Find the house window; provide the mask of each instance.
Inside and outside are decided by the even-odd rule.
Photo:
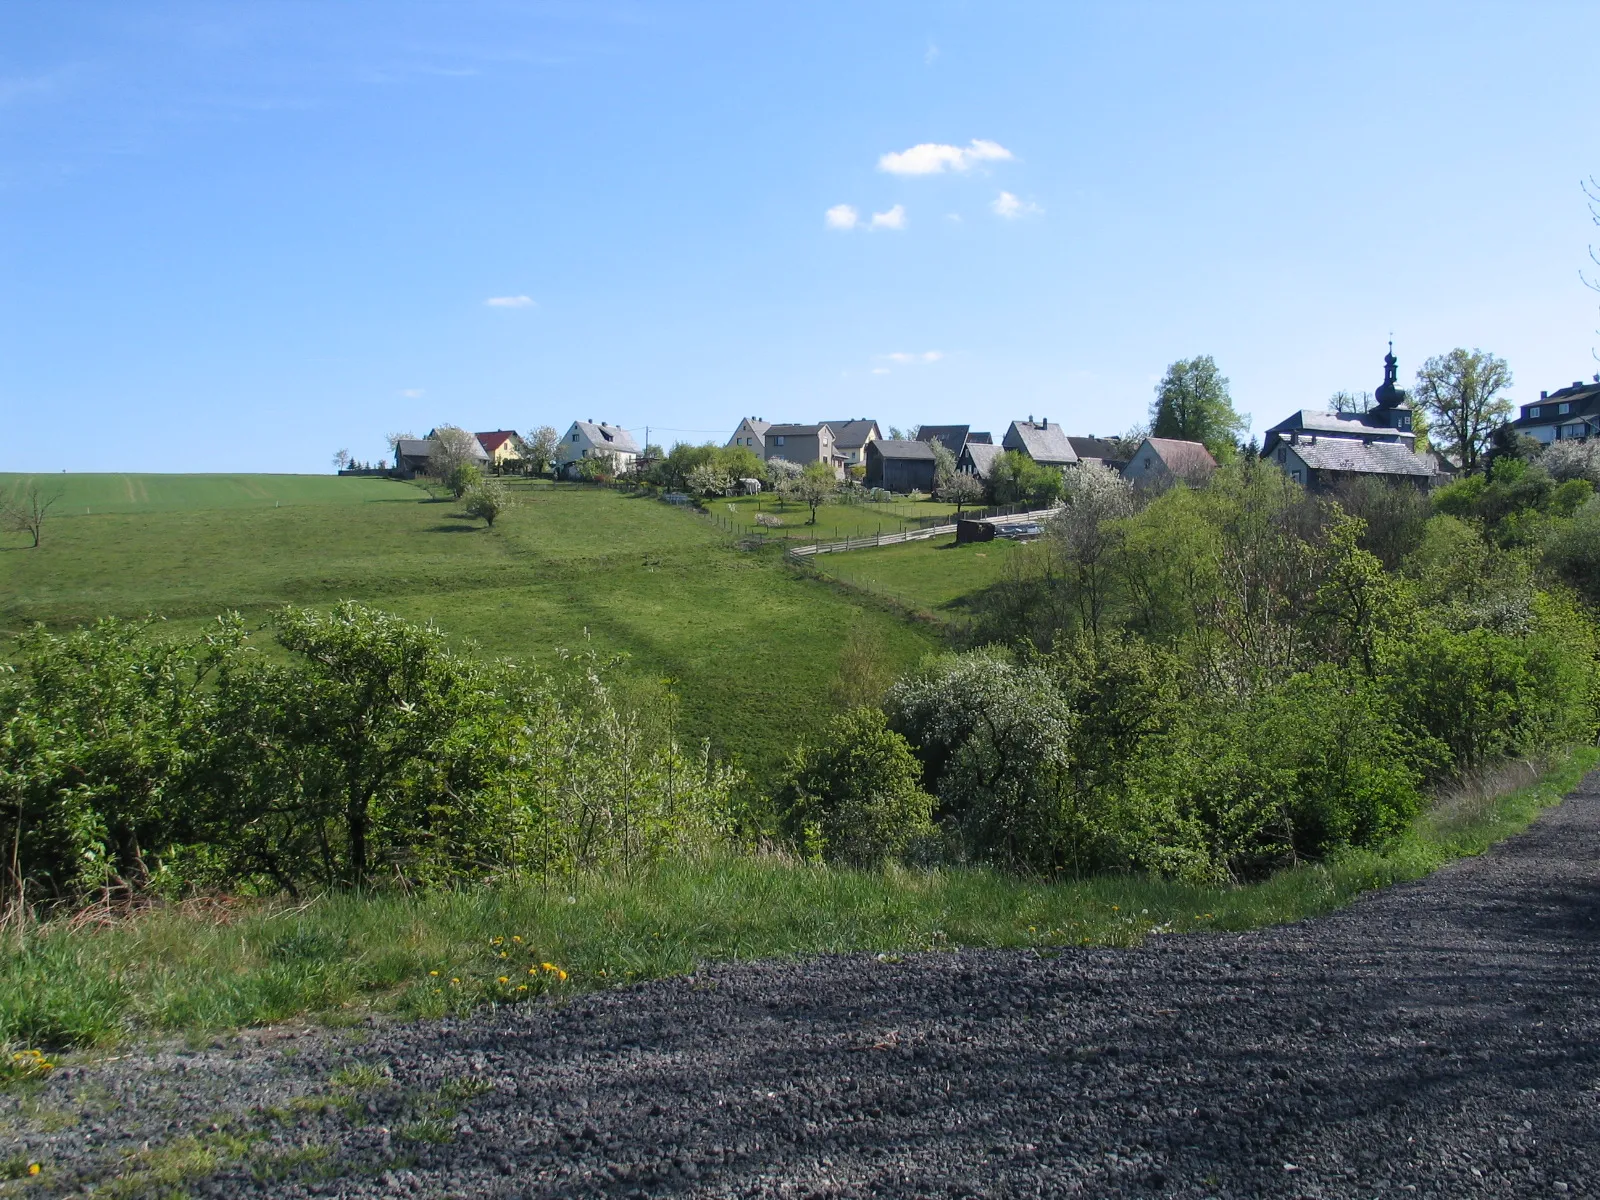
[[[1291,470],[1291,477],[1292,481],[1298,484],[1302,482],[1302,471],[1298,469]]]
[[[1152,465],[1152,460],[1149,456],[1144,459],[1143,465],[1145,470],[1151,469]]]
[[[1279,448],[1276,453],[1276,461],[1280,464],[1284,464],[1286,461],[1286,450],[1282,448]]]
[[[1531,406],[1527,411],[1527,415],[1528,419],[1536,419],[1540,417],[1542,412],[1541,408],[1538,406]]]
[[[576,444],[580,439],[580,435],[578,432],[574,432],[571,436],[571,441]]]
[[[776,437],[775,441],[778,446],[782,446],[785,445],[785,437],[780,435]]]
[[[1558,406],[1557,415],[1565,415],[1570,412],[1570,403],[1564,402]]]

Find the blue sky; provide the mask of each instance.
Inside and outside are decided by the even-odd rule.
[[[1600,6],[1585,4],[791,4],[419,2],[51,3],[0,5],[0,470],[323,470],[337,447],[376,459],[386,432],[449,421],[480,429],[612,419],[662,441],[724,439],[743,414],[782,420],[875,416],[883,425],[965,422],[1000,433],[1012,417],[1047,416],[1083,433],[1119,432],[1140,419],[1168,361],[1210,352],[1258,430],[1341,389],[1374,388],[1391,330],[1406,380],[1425,356],[1477,345],[1508,358],[1521,400],[1600,370],[1600,299],[1579,282],[1595,229],[1578,184],[1600,168],[1592,57],[1600,41]]]

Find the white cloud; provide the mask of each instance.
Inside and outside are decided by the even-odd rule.
[[[906,225],[906,214],[903,205],[896,204],[886,212],[874,213],[871,219],[870,228],[874,230],[879,229],[888,229],[898,231],[905,229]]]
[[[932,66],[937,60],[940,54],[940,50],[938,46],[930,40],[927,45],[924,57],[925,66]]]
[[[1006,219],[1016,219],[1021,217],[1041,214],[1043,210],[1040,206],[1032,202],[1020,200],[1016,195],[1007,191],[1001,191],[990,207],[995,214]]]
[[[413,399],[421,398],[425,393],[424,389],[418,388],[409,388],[407,389],[402,389],[398,394],[404,398]]]
[[[935,350],[920,352],[891,352],[876,357],[898,365],[930,364],[940,361],[944,356],[943,352]],[[887,368],[874,368],[874,373],[887,373]]]
[[[487,298],[484,302],[485,306],[500,308],[521,308],[536,307],[536,302],[526,295],[513,295]]]
[[[842,231],[847,231],[856,228],[859,222],[859,216],[855,208],[847,204],[839,204],[828,209],[825,214],[825,223],[827,228]]]
[[[890,173],[904,175],[920,175],[940,173],[949,170],[964,172],[979,162],[1011,160],[1014,156],[1011,151],[993,141],[973,139],[968,147],[933,143],[922,143],[900,152],[890,152],[881,156],[878,165],[880,170]]]

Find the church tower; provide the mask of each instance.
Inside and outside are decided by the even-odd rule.
[[[1412,426],[1412,412],[1406,392],[1397,383],[1398,361],[1393,352],[1392,340],[1384,359],[1385,367],[1384,380],[1374,393],[1375,407],[1367,414],[1373,424],[1410,433]]]

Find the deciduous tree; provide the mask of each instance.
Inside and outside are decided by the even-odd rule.
[[[544,474],[553,466],[559,443],[559,435],[553,427],[544,425],[531,432],[523,439],[530,468],[536,474]]]
[[[1513,381],[1508,363],[1489,352],[1457,348],[1446,354],[1429,358],[1417,372],[1415,396],[1422,409],[1433,418],[1434,441],[1445,454],[1458,458],[1463,471],[1477,470],[1495,428],[1507,419],[1513,409],[1510,400],[1501,394]]]
[[[1229,391],[1229,381],[1220,372],[1211,356],[1204,355],[1172,363],[1156,389],[1156,397],[1150,409],[1151,436],[1203,443],[1219,462],[1226,461],[1235,451],[1240,436],[1248,425],[1248,417],[1235,412]]]
[[[798,474],[780,484],[780,492],[784,497],[807,505],[811,512],[807,524],[815,524],[817,508],[833,497],[839,486],[837,478],[828,464],[819,461],[807,464]]]

